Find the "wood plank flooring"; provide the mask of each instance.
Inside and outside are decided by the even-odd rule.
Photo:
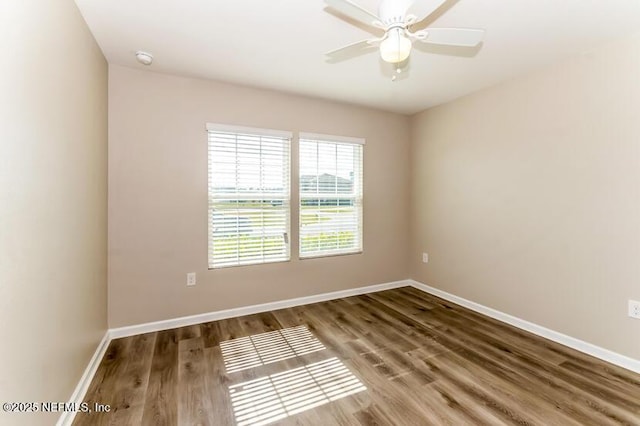
[[[258,424],[315,425],[640,425],[640,375],[626,370],[533,335],[409,287],[113,340],[90,386],[85,401],[111,405],[110,413],[77,414],[74,425],[244,425]]]

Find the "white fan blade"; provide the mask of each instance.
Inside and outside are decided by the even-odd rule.
[[[412,35],[419,40],[425,43],[456,46],[473,47],[483,41],[484,37],[485,31],[481,29],[444,28],[428,28],[428,29],[416,32]]]
[[[353,19],[368,25],[378,27],[380,26],[380,20],[377,16],[349,0],[324,0],[328,5],[347,16]]]
[[[369,47],[377,46],[383,38],[379,39],[371,39],[363,40],[347,45],[326,53],[325,55],[328,57],[336,57],[348,51],[353,51],[358,50]]]
[[[446,0],[419,0],[414,2],[412,6],[409,7],[408,12],[410,14],[417,16],[417,23],[425,19],[429,16],[443,4],[444,4]]]

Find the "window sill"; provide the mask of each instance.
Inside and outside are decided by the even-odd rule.
[[[331,253],[312,255],[304,256],[300,256],[299,259],[302,260],[308,260],[321,258],[334,257],[343,256],[356,255],[363,254],[363,250],[358,250],[360,251],[347,252]]]
[[[277,260],[265,262],[230,265],[221,266],[213,267],[209,266],[207,270],[212,271],[232,268],[248,267],[252,267],[266,265],[291,262],[291,258],[284,260]]]

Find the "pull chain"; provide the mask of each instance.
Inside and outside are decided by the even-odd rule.
[[[399,63],[396,63],[395,74],[392,75],[391,80],[393,82],[395,82],[397,78],[397,74],[398,76],[402,71],[401,66],[400,68]]]

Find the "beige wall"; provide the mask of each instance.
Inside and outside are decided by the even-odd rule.
[[[636,37],[430,110],[412,117],[412,224],[411,275],[416,280],[631,357],[640,359],[640,321],[627,317],[627,299],[640,299],[640,40]],[[419,259],[423,250],[430,254],[429,264],[422,264]]]
[[[319,100],[209,81],[171,76],[110,65],[109,96],[109,320],[111,328],[387,282],[407,278],[406,251],[408,247],[408,117]],[[366,138],[364,157],[364,254],[301,261],[297,259],[297,182],[292,185],[292,258],[291,262],[211,270],[207,271],[207,141],[205,125],[208,121],[258,127],[362,137]],[[194,287],[186,287],[186,272],[197,272],[198,284]],[[295,175],[297,144],[292,143],[292,157]]]
[[[68,401],[107,327],[106,249],[107,155],[107,64],[72,0],[40,1],[19,1],[3,1],[0,5],[0,94],[0,273],[0,401]],[[0,424],[53,424],[59,414],[7,414],[0,411]]]

